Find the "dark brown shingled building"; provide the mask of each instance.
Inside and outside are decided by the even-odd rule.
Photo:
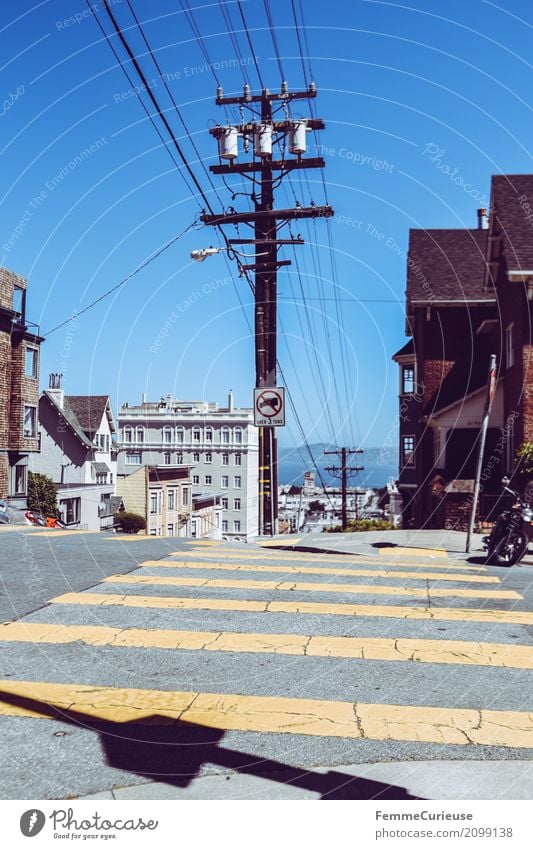
[[[392,357],[400,365],[400,467],[399,488],[403,498],[403,527],[443,527],[461,529],[466,527],[477,456],[477,443],[482,415],[490,354],[495,353],[498,359],[498,383],[492,411],[484,460],[479,519],[490,520],[499,506],[501,474],[516,472],[516,450],[524,441],[533,442],[533,371],[532,320],[533,286],[533,175],[499,175],[492,178],[491,207],[488,227],[484,210],[478,210],[478,229],[411,230],[409,240],[406,301],[406,334],[412,338]]]

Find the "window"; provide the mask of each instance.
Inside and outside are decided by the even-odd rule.
[[[513,328],[513,324],[511,324],[506,328],[505,335],[506,361],[506,367],[511,368],[514,364],[514,351]]]
[[[225,475],[224,474],[221,478],[221,487],[224,488],[228,488],[229,486],[229,477]]]
[[[151,493],[150,496],[150,513],[153,514],[157,514],[158,510],[157,508],[158,506],[157,501],[158,501],[156,493]]]
[[[13,310],[18,313],[22,314],[24,310],[24,291],[21,287],[14,286],[13,299]]]
[[[129,465],[141,465],[141,453],[126,453],[125,463]]]
[[[172,524],[171,524],[167,526],[167,536],[169,537],[173,537],[174,535],[174,528]]]
[[[224,466],[228,466],[229,464],[229,454],[227,453],[223,453],[222,456],[222,465]]]
[[[212,428],[208,427],[210,428],[206,428],[205,433],[205,441],[211,443],[213,442],[213,432]]]
[[[178,444],[183,444],[184,440],[184,432],[183,428],[179,427],[176,431],[176,440]]]
[[[226,427],[222,429],[222,443],[225,444],[229,444],[230,440],[230,433],[229,428]]]
[[[193,475],[192,478],[192,483],[195,485],[199,485],[200,481],[200,476],[198,475]]]
[[[413,365],[407,366],[402,366],[402,384],[401,388],[402,394],[413,394],[415,390],[415,370]]]
[[[168,491],[167,500],[167,509],[170,510],[174,510],[175,508],[174,503],[175,505],[175,492],[174,490],[170,490]]]
[[[234,456],[234,460],[235,466],[240,466],[242,465],[241,458],[241,453],[236,453]]]
[[[183,507],[188,507],[189,503],[189,490],[187,487],[183,487],[182,492],[182,503]]]
[[[205,481],[205,485],[212,485],[212,476],[210,475],[206,475],[204,479]]]
[[[241,510],[241,499],[239,498],[235,498],[234,501],[234,510]]]
[[[235,444],[242,444],[242,430],[240,427],[236,427],[234,431],[234,440]]]
[[[26,466],[18,465],[14,469],[15,474],[14,489],[14,495],[26,495],[27,468]]]
[[[140,444],[144,443],[144,427],[137,427],[136,430],[136,442]]]
[[[81,498],[70,498],[68,499],[64,499],[59,502],[59,508],[62,520],[66,524],[74,524],[80,522],[80,514]]]
[[[223,509],[227,510],[229,506],[229,500],[227,497],[223,497],[221,500],[221,504],[222,508]]]
[[[193,462],[197,463],[200,462],[200,453],[198,452],[194,452],[193,455]]]
[[[106,485],[107,483],[107,473],[97,473],[96,476],[96,484],[99,485]]]
[[[176,456],[176,460],[177,464],[182,464],[183,462],[183,454],[182,452],[178,452]]]
[[[199,428],[194,428],[193,431],[193,442],[198,442],[198,444],[201,440],[201,432]]]
[[[166,445],[172,444],[172,428],[170,427],[165,427],[163,433],[163,440]]]
[[[235,476],[234,479],[234,487],[236,488],[240,488],[241,486],[241,476]]]
[[[36,407],[28,405],[24,405],[24,420],[23,435],[27,438],[31,438],[36,436]]]
[[[26,348],[25,365],[25,374],[27,377],[36,378],[37,376],[37,349],[31,348]]]
[[[206,452],[205,457],[205,463],[212,463],[212,453],[210,452]]]
[[[414,456],[415,440],[414,436],[402,436],[402,466],[414,466]]]
[[[228,521],[226,520],[222,520],[222,532],[228,532]]]
[[[171,463],[171,453],[169,452],[165,452],[164,457],[164,462],[166,465],[170,465]]]
[[[123,429],[123,441],[129,445],[132,441],[132,429],[129,427]]]
[[[233,524],[234,524],[234,532],[238,532],[237,533],[241,531],[241,521],[239,520],[235,520]]]

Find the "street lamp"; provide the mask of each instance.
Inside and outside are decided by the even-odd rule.
[[[266,255],[266,252],[255,254],[246,254],[236,250],[233,246],[229,247],[216,247],[210,246],[207,248],[196,249],[192,251],[190,255],[192,259],[198,262],[202,262],[209,257],[219,253],[223,251],[227,251],[239,256],[249,259],[254,259],[258,256],[262,256]]]

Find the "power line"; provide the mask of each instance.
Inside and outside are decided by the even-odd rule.
[[[255,53],[250,34],[247,26],[246,21],[242,7],[241,0],[237,0],[238,7],[246,35],[254,64],[261,88],[261,90],[265,88]]]
[[[115,285],[84,308],[74,313],[68,318],[42,335],[48,336],[59,329],[88,311],[124,285],[168,249],[188,232],[197,225],[197,216],[194,221],[190,224],[180,233],[174,237],[144,261],[125,277]]]

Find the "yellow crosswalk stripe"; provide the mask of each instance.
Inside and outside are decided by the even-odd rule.
[[[68,721],[96,721],[158,725],[176,721],[223,730],[292,734],[355,739],[410,741],[459,745],[484,745],[519,748],[533,748],[533,716],[525,712],[465,709],[445,707],[358,703],[339,701],[217,693],[181,692],[103,687],[90,685],[0,680],[0,715],[49,719]]]
[[[238,562],[243,560],[264,562],[275,561],[296,563],[300,561],[308,562],[312,560],[320,564],[331,563],[375,565],[385,565],[393,567],[427,568],[445,570],[478,571],[486,571],[486,567],[482,565],[474,565],[448,561],[435,563],[408,562],[402,561],[395,562],[392,558],[387,557],[375,556],[365,558],[358,556],[353,557],[329,555],[307,555],[283,553],[277,554],[270,552],[242,551],[229,551],[225,549],[220,550],[213,547],[202,551],[191,550],[187,551],[173,551],[169,556],[183,557],[185,553],[188,558],[230,560]]]
[[[274,540],[266,540],[259,543],[260,546],[265,548],[277,546],[286,547],[298,544],[302,539],[301,537],[291,538],[290,539],[278,538]]]
[[[11,622],[0,627],[0,641],[39,644],[67,644],[78,642],[93,646],[107,646],[133,648],[156,648],[160,649],[285,654],[302,656],[410,662],[479,665],[533,670],[533,646],[448,640],[401,638],[368,638],[286,634],[254,633],[126,628],[102,626],[45,624],[22,622]]]
[[[432,589],[364,584],[330,583],[318,583],[274,581],[215,579],[188,577],[131,575],[114,575],[104,579],[104,582],[117,584],[175,586],[187,586],[211,588],[249,589],[283,591],[337,593],[420,597],[424,598],[451,597],[502,599],[522,599],[521,595],[513,590],[497,590],[441,588]]]
[[[249,571],[266,573],[299,574],[311,574],[337,576],[347,575],[364,577],[423,580],[438,580],[458,582],[496,584],[502,583],[497,576],[461,575],[432,572],[399,571],[360,569],[341,569],[313,566],[303,566],[289,565],[285,566],[249,564],[244,565],[212,562],[207,563],[191,562],[184,560],[165,561],[157,560],[147,560],[139,565],[143,567],[192,569],[193,570],[232,571]]]
[[[364,605],[345,603],[302,602],[282,601],[261,601],[241,599],[227,599],[108,594],[101,593],[72,592],[51,599],[49,603],[97,606],[120,606],[120,607],[226,611],[323,615],[340,615],[353,617],[386,618],[443,621],[468,621],[492,624],[506,624],[533,625],[533,612],[527,611],[466,608],[420,607],[401,605]]]
[[[81,530],[75,529],[71,530],[61,529],[43,529],[42,531],[33,531],[33,536],[44,536],[52,538],[76,535],[88,535],[99,534],[101,531],[93,530]]]

